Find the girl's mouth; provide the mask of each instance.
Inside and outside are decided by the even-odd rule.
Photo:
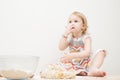
[[[75,29],[75,27],[70,28],[73,29]]]

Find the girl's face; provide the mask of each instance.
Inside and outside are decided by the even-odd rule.
[[[73,33],[79,33],[81,30],[82,25],[83,27],[83,22],[81,18],[75,15],[71,15],[69,18],[68,23],[68,27],[71,31]]]

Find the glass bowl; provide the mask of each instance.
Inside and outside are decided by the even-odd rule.
[[[35,71],[36,71],[39,60],[39,57],[33,56],[29,56],[23,55],[25,56],[21,55],[0,55],[0,74],[1,76],[6,78],[9,79],[24,79],[29,78],[33,76]]]

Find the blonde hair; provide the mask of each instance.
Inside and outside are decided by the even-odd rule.
[[[83,25],[81,29],[81,34],[86,34],[88,26],[87,24],[87,20],[85,15],[83,13],[75,11],[75,12],[72,13],[72,15],[75,15],[82,19]]]

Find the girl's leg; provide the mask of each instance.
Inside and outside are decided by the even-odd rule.
[[[100,68],[104,61],[104,59],[106,55],[106,51],[104,50],[100,50],[95,56],[93,59],[90,69],[90,73],[89,71],[88,76],[102,77],[103,77],[107,74],[105,72],[100,70],[99,68]]]

